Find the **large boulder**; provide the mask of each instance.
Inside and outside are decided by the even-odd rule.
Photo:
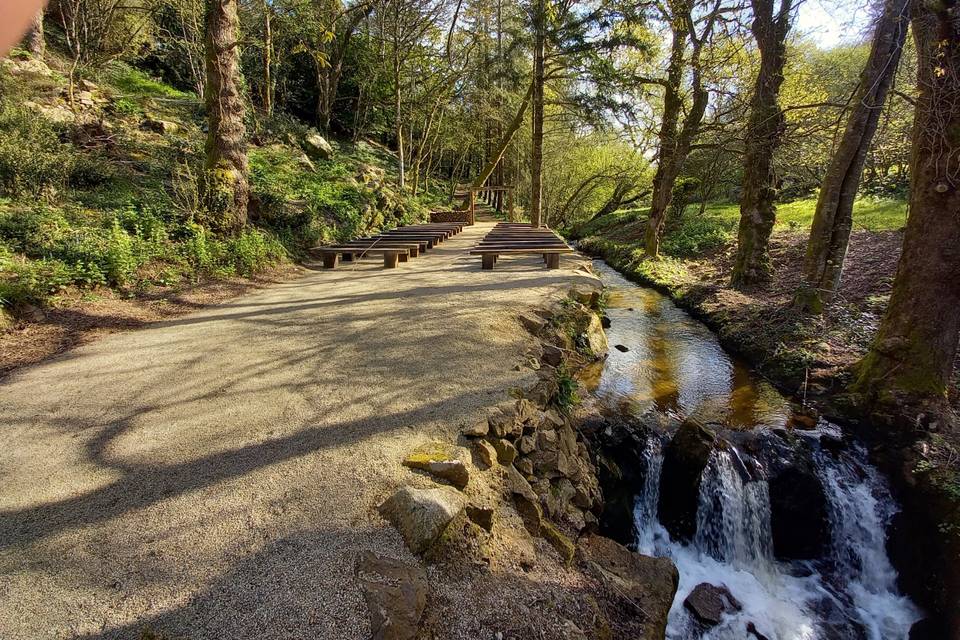
[[[599,316],[591,313],[589,321],[583,335],[584,345],[589,351],[589,355],[599,358],[605,355],[608,350],[608,342]]]
[[[334,155],[334,150],[330,143],[322,136],[318,133],[311,133],[304,138],[302,145],[305,152],[313,159],[328,160]]]
[[[798,464],[787,468],[769,479],[769,489],[771,514],[770,521],[774,554],[779,559],[815,559],[824,556],[830,544],[830,528],[827,499],[821,481],[809,464]]]
[[[163,135],[174,133],[179,130],[179,125],[173,122],[147,116],[141,121],[140,127],[144,130],[149,131]]]
[[[373,640],[409,640],[416,636],[421,618],[427,601],[428,587],[426,571],[391,558],[381,557],[367,551],[361,554],[356,564],[355,572],[369,612]]]
[[[717,438],[716,434],[710,429],[696,421],[687,419],[679,428],[664,451],[658,510],[659,520],[675,540],[689,542],[696,532],[696,517],[698,506],[701,475],[707,464]]]
[[[588,535],[580,539],[577,549],[582,565],[600,584],[608,610],[608,618],[619,628],[615,629],[614,637],[625,638],[659,639],[664,637],[668,616],[679,582],[678,570],[669,558],[655,558],[641,555],[606,537],[595,535]]]
[[[583,284],[579,284],[571,288],[568,294],[570,298],[583,305],[590,308],[598,306],[601,296],[601,288],[598,286],[591,286]]]
[[[725,586],[717,586],[707,583],[699,583],[691,592],[684,601],[684,606],[694,617],[699,622],[708,628],[719,624],[725,614],[740,611],[743,607]]]
[[[415,553],[422,553],[429,549],[444,531],[451,521],[464,509],[465,499],[458,491],[445,487],[422,489],[404,486],[384,502],[379,509],[381,515],[397,528],[410,550]]]
[[[750,455],[742,456],[745,462],[757,461],[763,470],[762,476],[768,480],[771,513],[770,522],[774,555],[780,560],[810,560],[823,557],[828,553],[831,537],[828,503],[822,481],[814,465],[815,440],[774,431],[754,434],[744,433],[737,447]]]

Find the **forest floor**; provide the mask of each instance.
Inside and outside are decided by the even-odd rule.
[[[172,638],[367,638],[370,634],[365,606],[353,575],[355,557],[365,549],[414,562],[397,532],[382,520],[375,509],[400,484],[431,486],[432,482],[400,465],[402,457],[431,438],[448,441],[534,375],[519,364],[532,340],[516,319],[517,312],[562,294],[582,277],[569,259],[561,270],[547,272],[536,258],[503,260],[492,273],[479,270],[479,259],[465,252],[490,226],[479,223],[419,258],[388,272],[374,261],[344,264],[335,271],[307,270],[304,276],[196,312],[105,337],[9,375],[0,386],[5,446],[0,454],[0,553],[0,638],[132,638],[149,628]],[[443,608],[443,637],[489,637],[509,620],[555,619],[567,575],[556,555],[539,554],[498,569],[497,584],[511,596],[484,596],[482,583],[446,582],[431,569]]]

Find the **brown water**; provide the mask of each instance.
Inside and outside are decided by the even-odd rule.
[[[594,261],[594,269],[604,282],[609,295],[607,312],[612,324],[606,331],[610,346],[609,357],[585,380],[608,410],[642,416],[655,412],[659,417],[678,420],[693,416],[705,421],[718,422],[732,429],[751,429],[758,426],[785,427],[792,413],[791,404],[768,383],[753,373],[743,364],[724,351],[716,337],[705,325],[688,315],[665,296],[651,289],[634,285],[602,261]],[[621,352],[615,345],[625,346],[629,351]]]

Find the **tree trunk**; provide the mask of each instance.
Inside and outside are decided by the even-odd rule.
[[[533,85],[531,84],[521,103],[517,113],[502,137],[499,145],[496,150],[492,153],[486,165],[480,172],[472,184],[474,188],[478,188],[484,185],[484,184],[499,164],[513,137],[520,128],[523,122],[525,112],[529,103],[533,89]]]
[[[209,129],[205,147],[206,155],[204,186],[204,194],[209,226],[215,230],[231,233],[241,229],[246,222],[249,191],[247,176],[247,160],[245,143],[244,104],[239,88],[240,83],[237,0],[207,0],[206,15],[206,108]]]
[[[542,200],[543,186],[542,181],[543,147],[544,91],[544,67],[546,18],[545,13],[544,0],[537,0],[535,6],[534,27],[535,33],[532,96],[533,109],[532,116],[531,183],[530,225],[537,227],[542,226]]]
[[[406,183],[405,174],[404,145],[403,138],[401,88],[400,84],[401,80],[399,56],[399,51],[395,45],[394,58],[394,96],[395,118],[395,132],[397,148],[398,166],[398,185],[401,191],[405,190]]]
[[[740,203],[741,216],[738,233],[738,246],[732,279],[732,285],[738,287],[767,281],[771,274],[768,244],[775,220],[776,185],[773,164],[773,155],[781,140],[785,124],[785,118],[779,104],[779,91],[784,79],[785,44],[790,25],[791,0],[780,0],[779,11],[775,12],[775,0],[751,0],[754,16],[751,28],[757,42],[761,60],[746,130],[743,185]]]
[[[705,24],[699,37],[690,27],[695,24],[692,14],[692,4],[687,0],[670,2],[672,41],[666,80],[661,83],[664,87],[664,112],[660,127],[657,169],[654,178],[650,212],[645,233],[645,252],[650,257],[658,257],[660,240],[672,197],[673,188],[700,128],[709,100],[709,91],[702,83],[701,52],[703,43],[709,39],[719,14],[720,3],[716,2],[711,13],[701,20]],[[681,92],[681,86],[688,72],[691,78],[691,96],[689,108],[681,126],[680,116],[686,105]],[[689,63],[685,65],[685,55],[688,39],[693,43]]]
[[[853,106],[841,140],[822,183],[808,243],[804,269],[804,284],[797,296],[796,305],[806,311],[821,313],[825,304],[831,300],[839,285],[852,226],[852,213],[866,157],[879,122],[886,97],[896,74],[908,27],[910,0],[885,0],[883,12],[877,24],[869,57],[861,74],[859,86],[851,102]]]
[[[919,96],[916,103],[910,166],[911,183],[909,213],[902,252],[888,308],[870,350],[859,366],[854,389],[863,395],[866,405],[880,415],[888,407],[910,419],[919,420],[924,407],[943,408],[960,336],[960,158],[960,25],[955,18],[957,0],[934,3],[915,2],[912,7],[912,28],[917,50]]]
[[[272,61],[273,46],[271,16],[271,8],[267,0],[262,0],[262,8],[264,16],[264,40],[263,59],[264,69],[263,108],[265,113],[268,117],[273,115],[273,94]]]
[[[43,58],[45,51],[45,42],[43,21],[44,19],[44,8],[41,8],[35,15],[23,41],[24,45],[31,54],[38,58]]]

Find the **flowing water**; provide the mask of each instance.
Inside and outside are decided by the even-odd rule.
[[[885,530],[896,509],[883,478],[868,462],[864,451],[854,445],[830,454],[817,444],[821,434],[838,428],[822,422],[818,428],[796,434],[809,441],[813,467],[826,495],[831,542],[823,557],[805,561],[778,561],[773,557],[769,487],[762,474],[745,472],[747,455],[730,442],[712,452],[700,479],[696,534],[689,543],[674,542],[657,517],[664,444],[670,432],[651,433],[639,465],[647,471],[635,502],[636,548],[643,554],[671,557],[680,571],[680,585],[669,616],[667,638],[733,640],[764,637],[772,640],[905,639],[922,613],[896,589],[896,574],[887,556]],[[785,428],[792,414],[791,403],[730,356],[720,346],[712,332],[655,291],[635,286],[603,263],[594,264],[610,293],[608,337],[611,345],[623,345],[628,351],[613,349],[594,383],[599,400],[611,411],[658,416],[661,424],[671,424],[695,414],[736,433]],[[740,602],[741,610],[726,613],[719,625],[707,629],[694,620],[682,604],[695,586],[702,583],[723,586]],[[753,469],[763,465],[751,460]]]

